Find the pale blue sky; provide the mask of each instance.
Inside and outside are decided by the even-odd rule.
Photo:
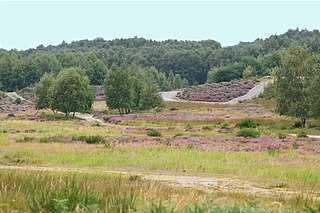
[[[11,48],[26,49],[42,44],[46,46],[50,44],[57,45],[64,40],[69,43],[74,40],[87,39],[93,39],[100,36],[105,39],[126,38],[135,36],[158,40],[172,39],[187,40],[215,39],[224,46],[234,45],[241,41],[252,41],[257,38],[266,38],[273,34],[280,34],[285,32],[289,29],[304,28],[311,30],[320,28],[320,2],[255,2],[251,1],[247,2],[167,2],[132,2],[86,2],[80,1],[64,2],[60,1],[54,2],[1,2],[0,3],[0,48],[11,49]]]

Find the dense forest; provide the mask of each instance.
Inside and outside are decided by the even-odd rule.
[[[58,74],[62,68],[79,67],[84,69],[92,85],[102,85],[105,75],[113,65],[119,66],[123,64],[136,64],[142,67],[159,85],[162,90],[170,90],[191,85],[202,84],[206,82],[219,82],[246,77],[267,75],[276,67],[280,65],[282,51],[293,45],[304,45],[316,53],[320,53],[320,34],[319,30],[310,31],[297,29],[288,31],[281,35],[273,35],[266,39],[258,39],[252,42],[241,42],[237,45],[221,48],[221,44],[214,40],[194,41],[181,41],[175,40],[157,41],[140,38],[118,39],[107,41],[101,38],[97,38],[93,40],[82,40],[69,43],[63,42],[56,46],[50,45],[46,47],[40,44],[37,48],[21,51],[0,49],[0,89],[7,91],[17,90],[34,84],[46,73]]]

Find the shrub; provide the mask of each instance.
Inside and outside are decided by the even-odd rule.
[[[300,145],[296,142],[296,141],[292,143],[293,150],[294,149],[298,149]]]
[[[223,123],[222,125],[221,123],[220,129],[225,129],[230,130],[230,128],[228,124],[229,123]]]
[[[151,130],[147,132],[147,135],[153,137],[161,137],[162,136],[161,132],[160,132],[156,130]]]
[[[279,139],[284,139],[288,136],[287,135],[283,133],[279,133],[278,136]]]
[[[89,144],[105,144],[107,142],[103,137],[98,135],[99,136],[74,136],[72,137],[72,141],[81,141],[85,142]]]
[[[171,107],[170,109],[171,111],[175,111],[179,109],[175,107]]]
[[[268,155],[270,156],[274,156],[272,157],[277,156],[279,155],[279,150],[277,149],[268,149]]]
[[[19,98],[17,98],[14,103],[17,104],[21,104],[22,102],[23,101]]]
[[[257,123],[253,120],[249,118],[245,119],[244,119],[240,121],[240,122],[236,124],[236,127],[241,128],[255,128],[257,127]]]
[[[301,121],[296,121],[293,125],[292,127],[295,128],[302,128],[303,125]]]
[[[212,130],[212,127],[210,126],[204,126],[203,125],[202,130]]]
[[[249,137],[256,138],[261,135],[260,134],[260,133],[252,129],[244,129],[240,130],[237,134],[237,136],[242,137]]]
[[[308,138],[307,132],[303,131],[302,131],[300,132],[299,132],[297,136],[300,137]]]
[[[11,113],[10,112],[7,116],[8,118],[13,117],[15,117],[15,114]]]
[[[176,133],[173,137],[183,136],[185,134],[181,133]]]

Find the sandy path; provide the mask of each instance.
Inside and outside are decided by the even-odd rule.
[[[265,87],[270,83],[273,83],[274,81],[273,79],[269,79],[269,80],[262,81],[259,83],[254,87],[246,94],[237,98],[235,98],[227,102],[211,102],[195,101],[191,101],[183,100],[176,98],[176,96],[179,91],[173,91],[165,92],[161,92],[161,94],[164,100],[170,102],[186,102],[197,103],[216,104],[235,104],[239,102],[239,101],[250,100],[257,97],[263,92]]]
[[[254,184],[244,180],[227,178],[215,177],[184,176],[178,175],[173,175],[149,173],[145,173],[134,171],[128,171],[106,170],[99,168],[82,168],[60,167],[53,167],[31,166],[8,166],[0,165],[0,170],[12,170],[35,171],[65,172],[93,173],[117,174],[122,175],[126,175],[137,176],[145,180],[159,181],[167,185],[174,187],[183,187],[192,188],[204,191],[208,193],[217,192],[238,192],[250,194],[262,194],[267,195],[284,194],[289,195],[301,193],[288,190],[281,188],[265,189],[254,186]]]
[[[16,100],[18,98],[22,100],[23,101],[30,103],[33,103],[31,101],[27,100],[21,96],[19,95],[15,92],[8,92],[4,94],[8,95],[7,96],[13,100]]]

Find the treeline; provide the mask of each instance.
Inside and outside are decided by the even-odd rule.
[[[246,69],[245,76],[263,76],[268,74],[273,67],[279,66],[280,56],[284,50],[294,45],[305,45],[313,52],[320,53],[320,32],[317,30],[311,31],[295,29],[297,30],[289,30],[285,33],[281,35],[273,35],[266,39],[258,39],[253,42],[240,42],[238,45],[222,48],[220,44],[214,40],[194,41],[183,41],[173,40],[159,41],[149,40],[142,38],[118,39],[107,41],[101,38],[90,40],[75,41],[70,43],[63,42],[56,46],[46,46],[40,45],[36,48],[23,51],[10,50],[12,51],[0,50],[0,76],[3,90],[13,90],[30,85],[38,81],[41,76],[46,72],[58,73],[63,68],[75,67],[79,66],[85,70],[90,80],[91,84],[102,84],[103,77],[113,65],[120,66],[123,64],[135,64],[148,69],[153,66],[158,72],[159,79],[164,79],[159,75],[164,75],[168,83],[162,83],[158,82],[162,90],[170,90],[174,88],[178,88],[173,82],[183,82],[183,86],[188,82],[189,85],[201,84],[207,82],[215,82],[226,81],[243,77],[244,71]]]
[[[12,51],[9,52],[5,51],[0,51],[0,90],[9,91],[18,90],[32,85],[38,82],[41,77],[46,73],[57,75],[62,69],[74,67],[78,67],[83,69],[88,77],[91,85],[102,85],[109,68],[103,59],[100,59],[95,52],[70,52],[48,53],[36,53],[23,57],[20,53]],[[159,84],[161,90],[165,91],[188,86],[188,82],[178,74],[175,74],[171,71],[167,74],[163,72],[159,72],[155,67],[145,67],[143,70]],[[120,64],[126,64],[124,62]]]

